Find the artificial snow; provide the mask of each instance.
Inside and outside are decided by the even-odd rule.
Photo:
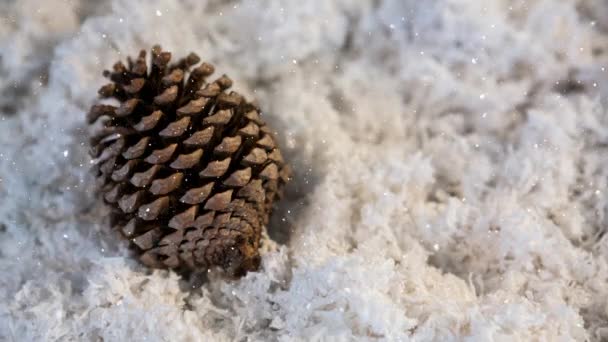
[[[475,0],[141,1],[51,1],[22,0],[0,3],[0,340],[12,341],[262,341],[366,340],[407,341],[608,341],[608,116],[608,2],[593,0]],[[278,137],[296,174],[270,223],[261,270],[234,282],[213,271],[186,280],[169,271],[148,271],[131,258],[124,244],[110,231],[106,209],[95,196],[84,116],[104,81],[101,72],[117,61],[159,43],[176,58],[193,51],[235,80],[235,89],[260,103],[265,119],[280,132]]]

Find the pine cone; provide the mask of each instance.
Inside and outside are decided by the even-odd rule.
[[[90,139],[101,196],[112,209],[112,223],[125,238],[129,239],[141,262],[151,267],[184,270],[205,269],[218,266],[236,276],[258,268],[260,262],[259,249],[262,230],[267,223],[275,200],[281,197],[282,190],[289,177],[289,169],[284,162],[271,130],[260,117],[259,109],[236,92],[226,92],[233,82],[225,75],[210,83],[205,81],[214,71],[214,67],[206,63],[196,66],[201,59],[194,53],[170,65],[171,54],[154,45],[151,51],[151,64],[149,70],[146,61],[146,52],[142,50],[135,62],[128,57],[128,67],[118,61],[111,71],[102,73],[112,81],[98,90],[101,98],[115,98],[121,104],[117,107],[105,104],[92,105],[87,121],[92,124],[100,119],[103,127]]]

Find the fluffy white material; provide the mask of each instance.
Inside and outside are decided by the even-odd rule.
[[[428,0],[342,0],[148,1],[114,0],[110,2],[21,0],[0,3],[0,278],[0,341],[71,341],[338,340],[599,341],[608,339],[608,60],[608,2],[595,0]],[[101,71],[113,62],[157,42],[178,56],[194,51],[235,80],[236,89],[259,100],[267,120],[281,133],[280,140],[296,173],[285,200],[277,208],[269,230],[279,243],[267,242],[261,270],[237,281],[226,281],[213,271],[204,279],[183,280],[170,271],[149,272],[130,258],[123,243],[108,231],[107,211],[94,196],[87,152],[87,131],[83,118],[103,81]]]

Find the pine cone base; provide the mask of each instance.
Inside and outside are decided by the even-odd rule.
[[[119,102],[118,106],[103,104],[93,105],[87,116],[90,125],[100,121],[102,128],[91,138],[92,154],[101,197],[112,209],[111,222],[120,234],[131,241],[131,245],[141,261],[149,267],[183,270],[196,270],[220,267],[236,276],[258,268],[260,261],[259,248],[262,231],[268,222],[274,201],[280,198],[290,172],[273,137],[274,133],[261,118],[259,108],[234,91],[228,91],[233,82],[224,75],[209,84],[206,80],[215,70],[208,62],[197,65],[201,59],[193,53],[170,65],[171,54],[156,46],[152,49],[150,66],[146,61],[146,52],[142,50],[135,60],[129,58],[127,67],[120,61],[103,74],[112,81],[99,89],[101,98],[113,98]]]

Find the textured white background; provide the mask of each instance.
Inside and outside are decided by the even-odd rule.
[[[270,340],[561,341],[608,340],[608,70],[608,0],[480,0],[134,1],[20,1],[0,1],[0,341],[151,341]],[[235,89],[261,102],[266,120],[282,133],[281,142],[296,173],[285,201],[278,207],[270,228],[280,243],[267,243],[261,271],[228,283],[212,272],[207,279],[181,280],[172,272],[145,270],[129,257],[124,245],[108,232],[107,211],[92,192],[84,115],[103,81],[101,72],[116,60],[158,42],[178,56],[194,51],[235,80]],[[570,83],[574,92],[559,94]]]

